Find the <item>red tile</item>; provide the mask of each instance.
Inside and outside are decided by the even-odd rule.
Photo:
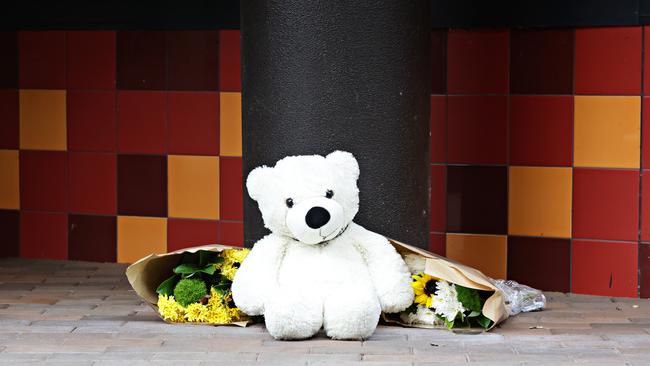
[[[641,241],[650,243],[650,170],[645,170],[643,171],[641,192],[642,196],[641,227]]]
[[[22,211],[20,222],[20,236],[21,248],[20,253],[21,257],[30,258],[41,258],[65,260],[68,256],[68,242],[67,214],[61,213],[49,213],[33,211]]]
[[[508,278],[541,290],[549,291],[570,292],[571,275],[571,239],[563,239],[536,237],[522,237],[508,236],[508,243],[507,264]]]
[[[70,260],[77,260],[101,262],[115,262],[117,251],[117,216],[72,215],[68,215],[69,227],[68,251]]]
[[[573,180],[573,238],[616,240],[625,240],[634,241],[638,239],[639,172],[630,170],[574,169]]]
[[[4,55],[0,59],[0,88],[14,89],[18,87],[18,50],[17,33],[14,31],[0,31],[0,52]]]
[[[572,244],[572,292],[576,293],[617,297],[637,297],[637,287],[638,249],[637,243],[620,243],[578,240],[574,240]]]
[[[118,213],[121,215],[167,217],[167,195],[168,193],[167,156],[133,155],[118,155]]]
[[[68,87],[71,89],[114,89],[116,82],[116,56],[115,31],[69,31],[67,36]]]
[[[644,61],[643,66],[644,70],[650,70],[650,27],[644,25],[643,29],[644,35],[644,46],[643,44],[644,55],[643,57]],[[646,71],[644,72],[643,89],[645,94],[650,93],[650,73]]]
[[[446,162],[446,154],[447,146],[446,142],[447,128],[447,96],[431,96],[431,118],[430,122],[431,136],[430,143],[431,163],[442,163]]]
[[[642,150],[642,164],[643,168],[650,168],[650,97],[643,97],[642,100],[642,126],[641,130],[642,134],[642,140],[641,144]]]
[[[219,69],[218,65],[219,57],[219,33],[215,30],[167,31],[167,90],[218,90]]]
[[[241,91],[241,72],[240,49],[240,31],[236,30],[221,30],[219,33],[219,67],[220,73],[219,77],[220,85],[219,89],[222,91]]]
[[[67,184],[67,152],[26,151],[22,150],[20,154],[20,200],[22,209],[52,211],[66,212],[68,207]]]
[[[467,30],[455,29],[448,32],[447,84],[448,94],[485,93],[506,93],[508,89],[508,52],[509,34],[508,30]]]
[[[117,85],[119,89],[123,90],[127,89],[132,90],[162,90],[165,88],[166,60],[166,32],[162,31],[118,31],[116,35],[116,65]]]
[[[219,243],[219,221],[203,220],[168,219],[168,239],[167,248],[168,252],[190,247],[211,244],[215,244]]]
[[[20,212],[16,210],[0,210],[0,236],[2,239],[0,246],[0,258],[7,257],[20,257]]]
[[[600,27],[598,28],[582,28],[576,30],[575,90],[576,94],[640,94],[641,83],[642,33],[641,27]]]
[[[446,250],[446,235],[443,233],[430,233],[429,240],[429,246],[428,250],[433,253],[443,256],[445,256]]]
[[[639,247],[639,268],[640,276],[639,274],[640,282],[640,298],[650,298],[650,245],[646,244],[640,244]]]
[[[242,157],[222,157],[220,160],[220,215],[221,219],[239,221],[243,220],[243,188]]]
[[[15,90],[0,90],[0,149],[19,149],[19,124],[18,101],[18,92]]]
[[[431,60],[432,70],[431,68],[432,75],[431,94],[445,94],[447,89],[446,81],[447,77],[447,29],[438,29],[431,32]]]
[[[514,165],[543,166],[572,166],[573,121],[573,97],[569,96],[512,96],[510,102],[510,164]]]
[[[67,123],[68,147],[69,151],[102,152],[115,152],[117,143],[116,100],[116,93],[113,91],[67,91]]]
[[[220,221],[220,233],[221,237],[220,240],[220,244],[226,245],[239,246],[243,246],[244,237],[243,232],[243,222],[236,222]]]
[[[66,31],[20,31],[18,34],[19,58],[19,82],[20,88],[29,89],[66,89],[66,40]]]
[[[117,172],[116,161],[116,156],[112,154],[82,153],[69,153],[69,203],[71,212],[81,213],[116,214],[116,176]]]
[[[440,232],[444,232],[446,227],[446,166],[434,165],[431,168],[431,188],[430,227],[429,231]]]
[[[508,103],[507,96],[449,96],[448,101],[447,144],[448,153],[447,158],[449,163],[476,164],[505,164],[507,160],[507,125]]]
[[[169,114],[168,129],[169,143],[168,148],[170,154],[219,155],[219,92],[169,92],[168,97],[168,104]]]
[[[154,154],[166,152],[166,97],[164,92],[138,91],[119,91],[117,99],[118,143],[118,151],[122,153],[145,153]]]

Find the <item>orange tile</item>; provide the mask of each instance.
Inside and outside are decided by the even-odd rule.
[[[199,156],[171,155],[168,158],[168,211],[170,217],[208,219],[219,219],[219,157]]]
[[[17,150],[0,150],[0,177],[3,177],[0,180],[0,209],[20,209],[19,190],[19,155]]]
[[[538,167],[509,167],[509,210],[508,231],[510,235],[561,237],[566,238],[571,236],[572,168]]]
[[[640,97],[636,96],[575,96],[574,131],[574,165],[581,167],[635,168],[639,168],[640,152]]]
[[[20,90],[19,95],[20,137],[20,148],[34,150],[66,150],[67,146],[66,131],[66,90]]]
[[[241,93],[229,92],[222,92],[220,95],[220,155],[225,156],[242,156],[242,120],[241,97]]]
[[[120,263],[132,263],[143,257],[153,253],[165,253],[167,245],[167,219],[163,218],[124,216],[118,216],[117,225],[117,261]]]
[[[479,269],[485,274],[493,278],[506,278],[507,256],[507,237],[502,235],[453,234],[448,232],[446,239],[446,256],[463,264]]]

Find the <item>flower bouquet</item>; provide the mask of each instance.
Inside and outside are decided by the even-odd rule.
[[[127,278],[137,293],[154,308],[162,319],[171,323],[196,323],[218,325],[234,324],[244,326],[252,320],[237,308],[232,299],[231,289],[232,280],[237,270],[249,251],[248,249],[218,245],[208,246],[189,248],[166,254],[153,254],[142,259],[127,268]]]

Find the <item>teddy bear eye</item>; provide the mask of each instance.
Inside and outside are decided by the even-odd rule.
[[[328,199],[333,197],[334,193],[332,190],[327,190],[325,195],[326,199],[327,197]]]
[[[287,198],[285,202],[286,202],[286,206],[289,208],[292,208],[294,204],[293,199],[291,198]]]

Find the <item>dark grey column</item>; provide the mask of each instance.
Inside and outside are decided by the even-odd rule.
[[[244,177],[254,167],[264,164],[270,165],[286,155],[325,154],[338,149],[353,152],[360,164],[360,210],[355,221],[369,229],[395,239],[425,247],[428,241],[429,191],[428,143],[430,106],[430,16],[428,0],[329,1],[275,0],[259,1],[241,0],[243,108],[243,151]],[[249,247],[266,233],[256,205],[244,192],[245,243]]]

